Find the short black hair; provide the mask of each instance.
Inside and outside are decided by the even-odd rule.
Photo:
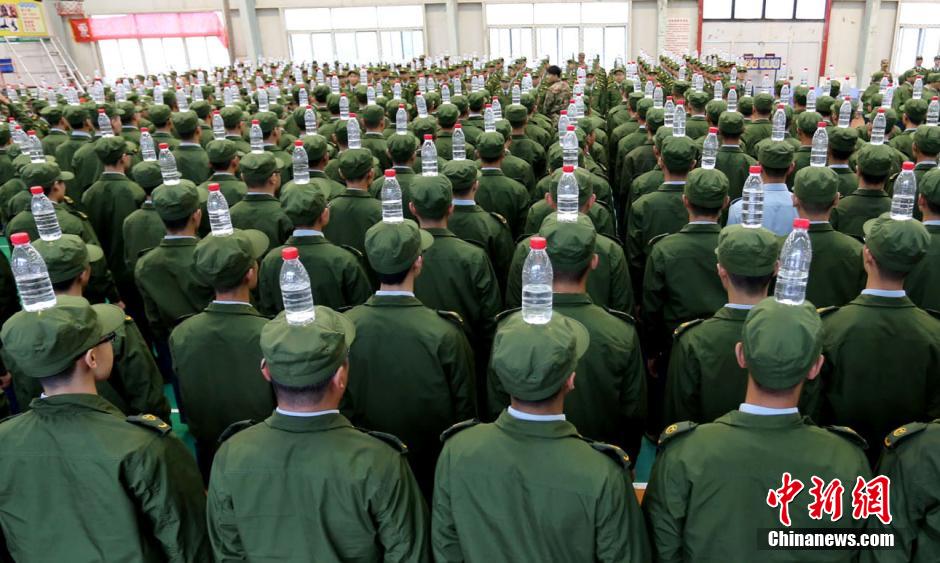
[[[319,403],[323,398],[332,380],[332,377],[320,382],[312,385],[298,386],[291,386],[282,384],[272,380],[271,385],[279,402],[294,403]]]
[[[789,171],[789,167],[785,168],[774,168],[766,166],[763,166],[762,171],[769,177],[777,178],[786,177]]]
[[[833,157],[840,160],[848,160],[855,151],[854,146],[852,149],[846,150],[841,150],[833,148],[830,149]]]
[[[925,198],[925,200],[928,210],[933,214],[940,214],[940,203],[936,203],[932,201]]]
[[[78,276],[66,280],[52,283],[53,291],[58,294],[59,293],[63,293],[67,291],[71,288]]]
[[[774,277],[773,273],[762,276],[750,276],[735,274],[728,272],[728,276],[731,283],[735,288],[749,295],[766,295],[770,284]]]
[[[223,172],[227,170],[234,159],[234,157],[222,163],[216,162],[212,162],[210,163],[213,170],[217,172]]]
[[[882,175],[876,175],[863,172],[860,173],[863,180],[866,184],[884,184],[884,183],[888,177],[887,170],[886,173]]]
[[[176,219],[170,220],[161,218],[165,227],[169,231],[179,231],[186,227],[190,219],[191,215],[180,219]]]
[[[547,67],[546,72],[547,74],[551,74],[560,77],[562,72],[560,67],[556,65],[551,65]]]
[[[890,283],[900,283],[904,281],[907,275],[907,273],[887,268],[878,263],[878,258],[873,256],[876,265],[880,276],[886,281]]]
[[[726,142],[723,144],[732,144],[727,141],[739,142],[742,134],[731,134],[723,133],[719,132],[720,137]]]
[[[718,217],[721,213],[723,206],[717,207],[708,207],[702,206],[688,202],[689,207],[694,214],[700,216]]]
[[[87,352],[87,350],[72,360],[67,368],[53,375],[45,377],[38,378],[39,383],[43,386],[44,389],[52,388],[64,385],[72,378],[75,372],[75,362]]]
[[[801,206],[809,213],[814,214],[820,214],[828,212],[838,201],[834,198],[833,201],[826,203],[803,201],[801,198],[800,202]]]
[[[578,271],[559,271],[557,269],[554,273],[554,280],[563,283],[577,283],[581,281],[583,277],[589,273],[590,268],[590,264]]]
[[[401,272],[392,274],[376,273],[378,279],[381,284],[392,285],[397,285],[402,283],[405,279],[411,270],[411,267]]]

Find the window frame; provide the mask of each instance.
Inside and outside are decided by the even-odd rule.
[[[702,20],[709,22],[789,22],[805,23],[820,22],[825,21],[825,8],[822,18],[797,18],[798,7],[801,0],[793,0],[793,6],[792,17],[788,18],[770,18],[766,17],[767,11],[767,3],[776,1],[774,0],[762,0],[761,11],[761,18],[734,18],[736,6],[738,0],[731,0],[731,18],[709,18],[704,16],[704,1],[702,5]],[[827,0],[820,0],[825,4]]]

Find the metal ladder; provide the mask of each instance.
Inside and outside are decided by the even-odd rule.
[[[39,86],[43,77],[58,83],[70,83],[83,86],[87,84],[87,79],[64,49],[56,38],[49,36],[17,41],[12,41],[7,36],[2,39],[15,64],[15,73],[20,84],[25,82],[29,86]],[[38,43],[41,51],[34,49],[32,53],[22,53],[22,47]],[[23,80],[24,73],[28,80]]]

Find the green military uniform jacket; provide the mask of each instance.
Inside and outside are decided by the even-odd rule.
[[[135,280],[143,301],[147,320],[155,336],[166,340],[172,330],[183,318],[201,312],[214,296],[214,291],[195,276],[192,269],[193,255],[198,239],[194,237],[181,237],[177,238],[166,238],[156,247],[139,257],[135,269]]]
[[[653,239],[664,234],[677,233],[688,221],[688,215],[681,198],[685,182],[664,183],[654,192],[640,197],[630,208],[627,223],[627,232],[625,247],[631,268],[631,275],[636,282],[643,281],[643,272]]]
[[[135,126],[131,125],[122,125],[121,130],[119,134],[128,141],[138,145],[140,144],[141,133],[139,128]]]
[[[527,136],[522,134],[516,134],[511,137],[512,141],[509,149],[512,154],[530,164],[534,178],[539,179],[546,175],[547,168],[546,151],[541,145]]]
[[[432,514],[432,545],[437,562],[480,561],[558,561],[647,562],[651,560],[646,532],[633,489],[627,456],[619,448],[583,438],[572,423],[564,420],[539,422],[517,419],[504,410],[494,424],[465,424],[449,431],[437,466]],[[491,526],[495,514],[500,525]]]
[[[704,114],[700,114],[698,115],[689,115],[686,121],[686,136],[692,139],[697,139],[703,137],[708,134],[709,128],[709,124]]]
[[[95,150],[95,145],[98,139],[96,138],[93,142],[84,144],[77,149],[72,157],[72,170],[75,176],[73,181],[76,189],[81,197],[75,197],[70,193],[68,194],[76,199],[84,202],[84,193],[90,186],[98,181],[104,172],[104,167]]]
[[[654,151],[654,145],[651,139],[647,139],[647,141],[625,155],[622,160],[619,178],[619,193],[622,198],[629,198],[630,202],[635,199],[632,194],[631,186],[633,181],[642,174],[651,170],[657,166],[657,161]]]
[[[356,337],[349,354],[350,372],[357,375],[349,379],[348,388],[343,400],[343,412],[358,426],[391,433],[399,437],[408,445],[410,452],[408,460],[426,497],[430,497],[435,461],[440,450],[439,434],[455,423],[475,416],[474,368],[471,350],[462,328],[437,312],[426,307],[416,297],[374,295],[363,305],[353,308],[347,314],[356,326]]]
[[[793,561],[802,558],[794,552],[761,551],[755,531],[763,529],[787,529],[779,522],[779,510],[767,506],[768,491],[781,487],[782,474],[788,472],[806,487],[788,508],[793,528],[861,529],[865,523],[846,514],[835,523],[826,515],[820,520],[811,519],[806,506],[809,502],[808,490],[813,484],[810,477],[817,476],[827,483],[838,478],[843,485],[842,505],[847,512],[852,505],[851,491],[858,477],[869,479],[871,474],[860,446],[863,442],[849,429],[825,429],[815,426],[809,418],[796,414],[762,416],[733,410],[709,424],[684,423],[668,427],[660,440],[660,451],[653,467],[643,504],[656,561],[667,562],[697,561]],[[812,551],[813,562],[850,562],[856,560],[858,553],[847,550]]]
[[[718,150],[715,168],[723,172],[727,177],[729,181],[728,197],[732,201],[742,197],[743,185],[749,174],[749,167],[758,164],[757,160],[745,153],[739,145],[721,145]]]
[[[212,169],[205,149],[197,143],[193,142],[181,142],[172,152],[176,159],[178,170],[183,179],[189,180],[198,185],[206,181],[212,174]]]
[[[159,145],[162,143],[166,143],[171,151],[175,150],[180,145],[180,140],[167,131],[156,130],[150,132],[154,142],[154,146],[159,154]]]
[[[309,170],[310,179],[306,186],[312,186],[321,190],[329,201],[341,194],[345,191],[346,186],[332,179],[321,170],[313,169]],[[280,198],[289,191],[299,186],[303,186],[306,184],[299,184],[294,180],[282,185],[280,189]]]
[[[0,520],[9,552],[15,560],[82,561],[102,560],[151,562],[174,561],[208,561],[211,557],[205,522],[205,495],[192,457],[167,425],[152,415],[126,417],[115,407],[97,395],[71,394],[33,400],[31,411],[0,423],[0,471],[6,491],[0,498]]]
[[[935,222],[924,222],[930,236],[930,244],[926,255],[905,278],[905,288],[910,298],[917,306],[925,309],[940,310],[940,263],[940,223]]]
[[[71,210],[66,204],[53,202],[54,208],[62,233],[76,235],[82,238],[86,243],[98,245],[99,241],[93,229],[87,221],[83,221],[78,211]],[[5,228],[6,238],[17,232],[27,232],[30,236],[30,240],[35,240],[39,238],[38,231],[30,209],[26,209],[10,219]]]
[[[310,277],[312,293],[316,304],[336,309],[341,309],[362,304],[370,297],[372,290],[362,262],[362,256],[358,251],[334,245],[322,235],[291,236],[282,247],[274,248],[262,261],[259,279],[259,299],[258,308],[265,316],[272,317],[284,309],[280,285],[280,272],[283,262],[280,251],[287,246],[297,247],[299,254],[299,259],[308,272],[314,273]]]
[[[446,161],[452,160],[453,148],[453,135],[452,131],[438,131],[435,136],[434,143],[438,156]],[[465,158],[469,160],[473,160],[477,158],[475,146],[465,140]]]
[[[481,207],[470,200],[455,200],[454,211],[448,222],[448,228],[456,235],[464,240],[476,243],[484,248],[495,270],[500,287],[504,289],[506,277],[513,256],[514,244],[507,220],[498,214],[486,211]],[[458,204],[458,201],[470,202],[470,204]]]
[[[169,344],[174,370],[178,377],[182,402],[181,407],[186,416],[190,432],[201,445],[212,447],[225,429],[235,422],[246,419],[264,419],[275,406],[274,395],[270,385],[263,377],[260,370],[262,355],[260,345],[261,331],[267,320],[249,304],[211,302],[204,311],[180,323],[170,335]]]
[[[838,231],[862,240],[864,236],[863,225],[867,220],[877,217],[890,210],[891,202],[891,197],[883,190],[860,189],[856,190],[850,195],[841,200],[830,212],[830,224]]]
[[[523,230],[529,205],[530,196],[524,185],[510,178],[501,170],[493,168],[482,168],[478,181],[479,187],[476,197],[476,203],[485,210],[497,213],[506,218],[514,237],[518,236]]]
[[[806,167],[810,166],[811,154],[811,146],[807,145],[801,145],[794,151],[794,168],[792,173],[787,177],[787,186],[792,188],[795,176],[798,171]]]
[[[31,201],[31,196],[29,189],[19,177],[13,177],[0,186],[0,217],[4,224],[21,211],[28,209]]]
[[[282,244],[289,237],[293,230],[293,224],[283,211],[279,201],[275,196],[268,193],[248,191],[242,200],[230,209],[231,220],[234,227],[240,229],[256,229],[267,235],[269,242],[269,248]]]
[[[745,128],[741,138],[742,141],[749,151],[749,155],[755,158],[757,157],[757,144],[764,139],[770,139],[772,132],[772,124],[769,118],[756,118],[745,124]]]
[[[914,128],[906,129],[900,133],[891,137],[887,144],[905,155],[907,159],[912,161],[914,160],[913,149],[913,137],[917,127]]]
[[[56,149],[54,156],[58,165],[62,171],[75,172],[73,164],[73,157],[78,150],[83,146],[91,144],[93,140],[90,134],[84,131],[73,131],[69,136],[69,140],[60,144]],[[85,186],[79,187],[79,181],[77,177],[66,182],[67,191],[67,195],[76,201],[81,202],[84,189]],[[9,177],[0,176],[5,183],[13,174],[12,160],[10,161],[9,168]],[[95,180],[92,178],[88,185]]]
[[[612,238],[616,238],[616,226],[612,215],[604,205],[596,202],[590,208],[587,213],[588,217],[591,219],[597,233]],[[535,202],[528,210],[526,221],[521,234],[526,236],[538,232],[545,218],[556,211],[547,201],[543,199]]]
[[[62,144],[69,140],[69,134],[64,130],[56,128],[50,128],[49,132],[42,138],[41,142],[44,154],[47,155],[55,156],[57,148]]]
[[[833,229],[832,225],[826,222],[811,222],[809,230],[809,234],[812,247],[812,261],[810,267],[811,274],[808,281],[806,291],[806,299],[818,307],[841,306],[855,298],[864,287],[866,278],[862,260],[862,244],[856,239]]]
[[[226,441],[216,455],[208,495],[209,536],[217,561],[295,560],[332,562],[373,561],[430,562],[428,510],[406,461],[407,447],[392,436],[358,430],[341,414],[327,414],[311,417],[290,416],[277,412]]]
[[[147,196],[145,191],[136,183],[123,174],[107,172],[84,193],[83,204],[100,242],[108,263],[119,285],[130,279],[132,272],[126,268],[124,249],[124,241],[123,226],[125,218],[141,207]]]
[[[554,141],[553,137],[550,131],[550,123],[545,124],[549,129],[541,126],[537,123],[540,120],[534,119],[541,114],[534,114],[529,117],[532,122],[528,123],[525,128],[526,134],[528,137],[540,144],[543,148],[547,149]]]
[[[658,165],[651,170],[642,174],[633,180],[629,195],[629,201],[626,202],[628,211],[630,204],[637,199],[642,196],[655,191],[664,183],[664,173]]]
[[[372,226],[382,220],[382,210],[380,201],[372,197],[369,192],[359,189],[348,188],[328,204],[331,212],[330,221],[324,229],[324,234],[328,240],[338,245],[351,247],[363,254],[365,253],[365,233]]]
[[[271,152],[275,157],[280,167],[281,179],[282,184],[290,181],[293,177],[292,160],[289,154],[276,145],[266,143],[262,146],[265,152]]]
[[[361,147],[368,149],[372,152],[374,158],[378,160],[380,169],[385,170],[392,167],[392,163],[387,151],[388,151],[387,143],[383,134],[376,132],[364,132],[361,137]]]
[[[244,154],[251,152],[250,143],[246,139],[239,135],[226,135],[224,139],[231,141],[236,144],[236,150]]]
[[[842,198],[846,197],[854,192],[858,189],[858,178],[853,170],[847,165],[829,165],[830,168],[837,173],[839,181],[839,193]]]
[[[531,164],[523,159],[513,155],[510,151],[506,151],[500,168],[507,177],[516,181],[523,185],[530,194],[535,190],[537,180]],[[477,160],[477,165],[482,168],[481,162]]]
[[[936,379],[940,369],[940,321],[917,307],[906,297],[896,298],[862,294],[840,310],[823,315],[824,338],[823,350],[826,360],[820,375],[823,405],[819,420],[850,426],[870,443],[869,459],[873,462],[877,459],[882,438],[890,431],[907,421],[932,419],[940,416],[940,382]]]
[[[141,208],[133,212],[125,219],[123,224],[124,258],[127,271],[132,273],[135,269],[137,261],[143,251],[154,248],[160,244],[166,233],[165,226],[155,209],[152,202],[148,199],[142,204]]]

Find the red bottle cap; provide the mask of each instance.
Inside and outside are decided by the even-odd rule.
[[[404,109],[405,107],[405,105],[403,104],[399,104],[399,109]]]
[[[394,178],[396,177],[396,173],[394,169],[389,169],[385,170],[384,174],[386,178]]]
[[[36,133],[35,130],[27,130],[27,134],[30,136],[35,136]]]
[[[561,110],[560,113],[562,115],[567,115],[567,110]]]
[[[294,143],[295,147],[302,147],[303,145],[303,141],[298,139]]]
[[[828,123],[824,121],[820,121],[818,122],[817,123],[817,128],[826,128],[828,125]]]
[[[878,108],[877,113],[881,114],[885,113],[885,108]]]
[[[454,126],[454,129],[462,129],[462,125],[460,123],[456,123]]]
[[[569,131],[573,131],[575,130],[575,126],[570,124],[568,124],[566,130]]]
[[[305,106],[305,109],[312,109],[312,106],[308,104],[308,105]]]
[[[252,125],[259,125],[259,120],[255,119],[252,119],[251,122]]]
[[[708,130],[710,134],[717,134],[718,132],[718,128],[716,127],[709,127],[709,130]]]
[[[573,173],[574,171],[574,166],[572,165],[564,165],[563,168],[563,172],[566,173]]]
[[[533,250],[545,250],[547,243],[545,238],[534,236],[530,238],[530,248]]]
[[[348,115],[349,118],[353,118],[353,119],[357,117],[356,113],[354,113],[350,112]]]
[[[101,108],[99,110],[98,108],[98,113],[101,114],[105,113],[105,109]]]
[[[208,185],[208,191],[213,192],[221,191],[220,190],[220,184],[218,183],[212,183]]]
[[[282,250],[281,255],[284,260],[293,260],[298,258],[299,254],[297,247],[287,247]]]
[[[14,246],[19,246],[27,244],[31,241],[30,240],[28,233],[22,232],[14,233],[10,238],[10,240]]]
[[[485,103],[485,108],[492,108],[492,104],[488,103],[486,105]]]
[[[34,195],[38,195],[43,193],[43,187],[41,186],[34,186],[30,188],[30,193]]]
[[[810,225],[809,219],[803,218],[796,218],[793,222],[793,227],[801,229],[808,229]]]
[[[212,115],[218,115],[220,114],[219,110],[213,110],[212,113]]]
[[[170,148],[168,147],[170,146],[166,143],[160,143],[159,145],[159,149],[162,150]]]
[[[424,138],[425,141],[431,140],[433,139],[433,135],[429,134],[425,134],[423,138]]]
[[[914,169],[914,163],[910,161],[907,161],[902,163],[902,170],[906,171],[910,171]]]
[[[781,103],[777,105],[777,109],[782,110],[786,107],[783,105],[785,104]]]
[[[760,174],[762,171],[762,166],[760,165],[753,165],[749,167],[749,173],[752,174]]]

